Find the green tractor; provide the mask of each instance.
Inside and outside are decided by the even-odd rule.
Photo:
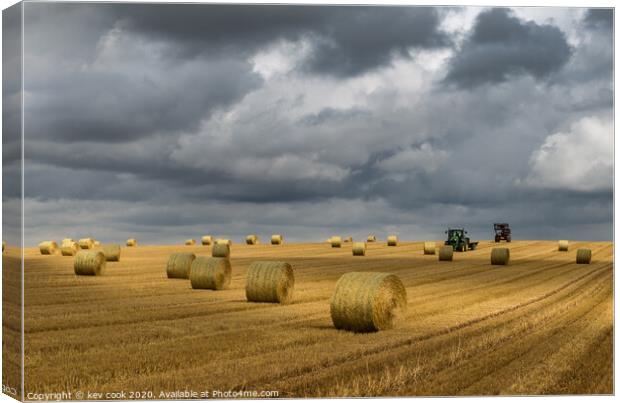
[[[451,245],[455,251],[459,251],[464,252],[468,250],[475,250],[477,246],[478,242],[471,242],[469,237],[466,236],[467,232],[462,228],[457,228],[453,229],[451,228],[444,232],[448,234],[448,238],[445,242],[445,245]]]

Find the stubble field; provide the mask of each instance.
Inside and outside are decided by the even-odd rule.
[[[230,289],[223,291],[192,290],[188,280],[168,280],[164,269],[170,253],[189,250],[201,256],[211,255],[209,246],[141,246],[123,249],[120,263],[109,262],[103,277],[74,276],[72,257],[41,256],[35,248],[25,250],[25,393],[75,391],[114,392],[127,391],[152,393],[153,398],[176,397],[164,394],[176,391],[277,391],[280,397],[329,396],[406,396],[524,394],[613,394],[613,244],[608,242],[572,242],[569,252],[557,252],[557,241],[520,241],[502,245],[511,248],[510,266],[491,266],[489,257],[493,242],[482,241],[478,250],[454,254],[454,262],[438,262],[436,256],[422,254],[422,242],[408,242],[389,248],[383,242],[369,243],[366,257],[352,257],[350,242],[335,250],[326,243],[247,246],[235,243],[232,248],[233,279]],[[353,271],[391,272],[399,276],[408,290],[408,312],[396,329],[360,335],[334,329],[330,318],[329,299],[340,275]],[[246,303],[244,287],[247,267],[254,260],[282,260],[290,263],[296,272],[295,301],[292,305]],[[581,246],[593,249],[592,265],[575,265],[575,250]]]

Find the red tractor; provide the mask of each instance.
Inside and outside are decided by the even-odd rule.
[[[505,240],[507,242],[511,242],[511,230],[508,223],[495,223],[494,225],[495,237],[495,242],[497,243],[501,241],[501,240]]]

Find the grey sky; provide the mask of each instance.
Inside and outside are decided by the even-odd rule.
[[[35,244],[42,239],[93,236],[104,241],[120,241],[133,236],[146,243],[176,243],[208,233],[240,239],[249,232],[267,236],[278,231],[291,240],[321,240],[332,234],[360,236],[396,233],[406,239],[440,239],[448,226],[466,226],[473,237],[489,240],[493,221],[509,221],[517,239],[612,239],[613,166],[612,11],[573,8],[501,9],[480,8],[162,5],[27,3],[25,7],[26,243]]]

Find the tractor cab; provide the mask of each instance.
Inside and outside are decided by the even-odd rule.
[[[495,241],[496,243],[502,241],[500,240],[504,240],[507,242],[511,242],[511,230],[508,223],[494,223]]]

